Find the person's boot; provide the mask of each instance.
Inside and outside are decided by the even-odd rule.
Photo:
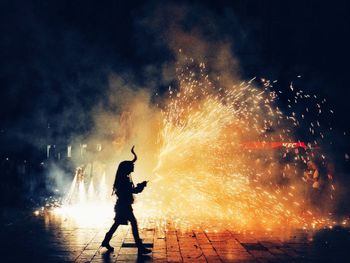
[[[114,251],[114,248],[111,246],[110,246],[109,242],[111,238],[111,234],[110,236],[108,232],[105,236],[104,240],[102,241],[101,246],[106,248],[109,251]]]
[[[138,253],[139,255],[148,254],[152,252],[153,251],[143,246],[142,246],[138,248]]]
[[[134,243],[136,243],[138,249],[138,253],[139,255],[148,254],[152,252],[152,250],[148,249],[143,245],[142,240],[138,240]]]

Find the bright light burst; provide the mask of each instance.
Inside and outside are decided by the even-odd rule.
[[[103,174],[100,184],[98,189],[94,190],[94,181],[91,179],[87,193],[83,175],[83,171],[81,167],[78,167],[69,191],[61,206],[53,209],[54,214],[58,215],[64,218],[69,218],[74,220],[76,224],[82,227],[102,227],[106,225],[106,221],[111,219],[113,215],[113,211],[111,209],[114,203],[107,199],[106,185],[105,178],[105,174]]]
[[[162,117],[158,139],[155,143],[153,151],[157,153],[157,162],[154,166],[149,185],[135,205],[136,214],[146,219],[156,220],[158,224],[163,225],[169,220],[182,227],[201,226],[207,228],[231,227],[238,230],[257,229],[309,228],[333,224],[326,216],[329,211],[322,211],[308,202],[308,187],[302,179],[303,171],[299,164],[308,161],[295,149],[285,150],[294,153],[295,158],[287,163],[281,163],[281,156],[272,150],[256,150],[243,147],[244,143],[257,142],[262,143],[298,141],[293,132],[300,124],[300,119],[304,119],[304,113],[297,116],[290,104],[291,114],[284,113],[277,105],[278,91],[274,90],[271,81],[261,80],[261,87],[254,86],[254,80],[240,83],[233,83],[228,87],[223,87],[209,76],[204,62],[198,65],[191,59],[185,57],[185,62],[177,68],[178,80],[178,87],[169,89],[169,96],[159,108]],[[101,217],[111,218],[113,204],[108,195],[104,174],[96,190],[92,181],[86,187],[77,172],[65,204],[57,211],[75,217],[84,224],[90,220],[102,223]],[[311,96],[295,89],[291,84],[295,104],[302,99]],[[320,122],[316,121],[312,125],[310,132],[314,135]],[[139,160],[135,169],[142,162],[148,161]],[[318,103],[318,108],[321,112],[321,107]]]

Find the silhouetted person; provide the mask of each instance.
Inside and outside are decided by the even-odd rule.
[[[129,220],[130,221],[135,242],[138,249],[139,254],[146,254],[152,251],[146,248],[145,248],[140,238],[136,219],[133,212],[132,205],[134,200],[133,195],[142,192],[147,183],[146,180],[134,187],[130,173],[134,171],[134,162],[138,159],[132,147],[131,151],[135,158],[131,161],[124,161],[120,163],[117,170],[116,175],[115,181],[113,187],[113,193],[116,193],[117,197],[117,201],[114,209],[116,214],[114,219],[114,223],[110,229],[106,234],[101,246],[105,247],[109,250],[115,250],[109,243],[114,233],[117,229],[119,225],[127,225]]]

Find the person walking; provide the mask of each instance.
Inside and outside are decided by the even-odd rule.
[[[114,249],[109,243],[114,233],[117,229],[119,225],[126,225],[130,222],[135,243],[138,249],[138,254],[147,254],[153,252],[144,246],[140,237],[138,228],[137,221],[134,215],[132,205],[134,201],[134,195],[142,192],[147,184],[147,180],[140,183],[135,187],[132,180],[131,174],[134,170],[134,164],[137,160],[137,156],[134,151],[134,145],[131,150],[132,154],[134,155],[134,159],[130,161],[123,161],[119,164],[114,182],[112,196],[115,192],[117,196],[117,201],[114,209],[116,214],[114,220],[114,222],[110,229],[106,234],[101,246],[106,248],[110,251],[113,251]]]

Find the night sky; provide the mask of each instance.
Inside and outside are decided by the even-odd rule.
[[[1,66],[0,71],[0,104],[1,154],[19,154],[46,143],[48,125],[51,130],[50,137],[68,140],[76,134],[88,133],[93,124],[89,113],[96,103],[103,102],[106,96],[109,74],[115,73],[130,77],[133,83],[143,86],[154,80],[162,79],[160,70],[153,70],[174,59],[166,43],[164,32],[172,26],[177,14],[185,9],[186,17],[179,26],[186,32],[200,27],[200,34],[209,41],[229,41],[233,43],[232,50],[239,60],[242,79],[249,79],[255,76],[279,80],[282,89],[287,87],[291,81],[301,74],[300,87],[326,98],[335,111],[333,127],[338,135],[350,130],[349,75],[349,1],[334,1],[323,4],[319,1],[227,1],[195,1],[190,4],[183,1],[145,1],[128,3],[124,1],[30,1],[4,0],[0,5],[1,32],[0,45]],[[341,152],[346,152],[350,145],[348,137],[334,138],[336,148]],[[157,84],[153,89],[161,91],[169,85],[165,80],[151,82]]]

